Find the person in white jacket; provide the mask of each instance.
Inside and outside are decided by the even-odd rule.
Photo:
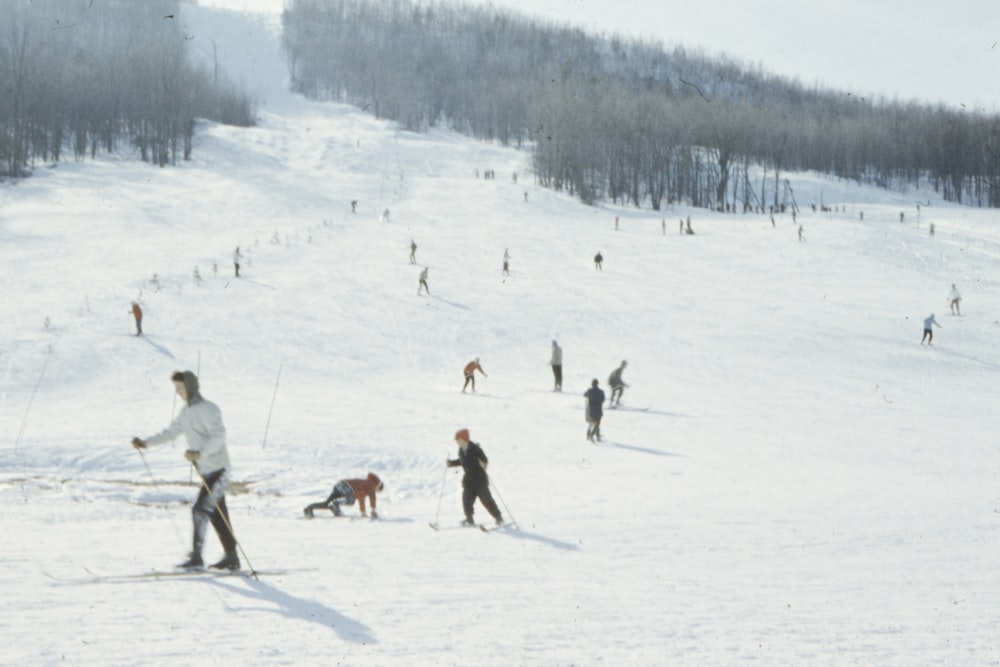
[[[955,284],[952,284],[952,288],[949,294],[949,298],[951,314],[956,315],[960,315],[960,307],[961,295]]]
[[[131,444],[138,449],[171,441],[183,433],[189,446],[184,457],[195,466],[203,483],[192,509],[193,525],[193,544],[188,560],[179,566],[186,569],[203,568],[202,549],[207,526],[211,522],[225,551],[224,558],[210,567],[217,569],[236,570],[240,568],[237,546],[226,505],[225,494],[229,478],[230,462],[226,444],[226,432],[219,407],[201,396],[197,377],[192,371],[174,372],[172,378],[177,394],[187,403],[169,426],[157,434],[144,438],[134,438]]]

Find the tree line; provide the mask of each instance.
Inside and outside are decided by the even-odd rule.
[[[161,166],[190,158],[196,117],[245,126],[254,123],[251,99],[230,85],[193,66],[187,57],[177,1],[151,3],[128,0],[6,0],[0,19],[0,174],[24,177],[37,162],[59,161],[68,150],[77,160],[130,145],[142,160]]]
[[[712,58],[680,48],[667,51],[659,43],[592,36],[579,29],[536,21],[495,9],[395,0],[289,0],[283,14],[283,40],[295,89],[311,97],[347,102],[416,132],[442,125],[477,138],[530,148],[536,177],[542,185],[569,192],[586,203],[608,200],[655,209],[677,201],[721,211],[782,207],[791,198],[784,172],[813,170],[897,190],[930,185],[947,200],[978,206],[1000,207],[1000,117],[897,100],[869,99],[798,83],[725,58]]]

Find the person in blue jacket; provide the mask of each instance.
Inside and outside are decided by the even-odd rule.
[[[470,441],[470,435],[468,429],[463,428],[456,432],[455,439],[459,449],[457,459],[447,459],[447,467],[462,467],[464,471],[462,483],[463,489],[463,507],[465,515],[464,525],[475,525],[474,516],[474,503],[477,497],[495,520],[497,525],[503,524],[502,515],[490,492],[488,475],[486,471],[488,460],[481,447],[476,443]]]

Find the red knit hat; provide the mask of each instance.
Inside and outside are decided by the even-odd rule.
[[[455,434],[455,439],[457,440],[462,439],[460,440],[470,441],[470,435],[468,429],[463,429],[458,430]]]

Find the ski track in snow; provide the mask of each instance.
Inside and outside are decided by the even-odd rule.
[[[183,17],[198,44],[215,38],[224,65],[263,99],[260,126],[243,130],[201,123],[193,161],[168,170],[145,167],[126,157],[39,167],[29,180],[0,186],[0,283],[8,296],[0,326],[0,510],[5,536],[2,607],[6,664],[677,665],[998,664],[996,447],[992,435],[1000,310],[1000,236],[992,212],[945,205],[931,193],[889,193],[806,174],[792,175],[807,241],[799,244],[790,216],[719,215],[681,207],[656,212],[603,205],[590,208],[533,184],[528,153],[470,141],[443,130],[415,136],[343,105],[308,102],[285,91],[274,16],[185,6]],[[181,440],[137,455],[128,440],[165,427],[176,409],[168,376],[181,367],[199,371],[204,393],[224,410],[236,483],[229,496],[233,523],[254,568],[291,572],[265,578],[73,582],[92,572],[111,575],[167,569],[187,552],[194,487]],[[460,474],[442,467],[462,426],[485,448],[502,508],[518,530],[429,530],[427,521],[453,526],[462,518]],[[386,481],[377,521],[294,521],[337,482],[373,470]],[[650,410],[606,410],[601,444],[586,443],[581,395],[594,377],[602,384],[621,359],[627,359],[625,403]],[[564,393],[550,392],[549,341],[555,337],[565,349]],[[477,377],[478,396],[461,394],[463,364],[479,356],[489,377]],[[934,311],[942,322],[932,350],[919,346],[922,319]],[[146,338],[136,340],[128,308],[134,298],[144,306]],[[966,297],[961,318],[944,317],[953,281]],[[245,254],[244,278],[232,276],[231,254],[237,243]],[[418,270],[428,265],[431,297],[416,297]],[[695,237],[676,235],[676,220],[691,214]],[[819,196],[844,212],[812,213]],[[511,276],[499,275],[504,248],[511,248]],[[912,202],[930,199],[917,226]],[[417,242],[417,267],[408,263],[410,239]],[[606,259],[601,273],[590,260],[599,249]],[[209,536],[206,559],[219,547]]]

